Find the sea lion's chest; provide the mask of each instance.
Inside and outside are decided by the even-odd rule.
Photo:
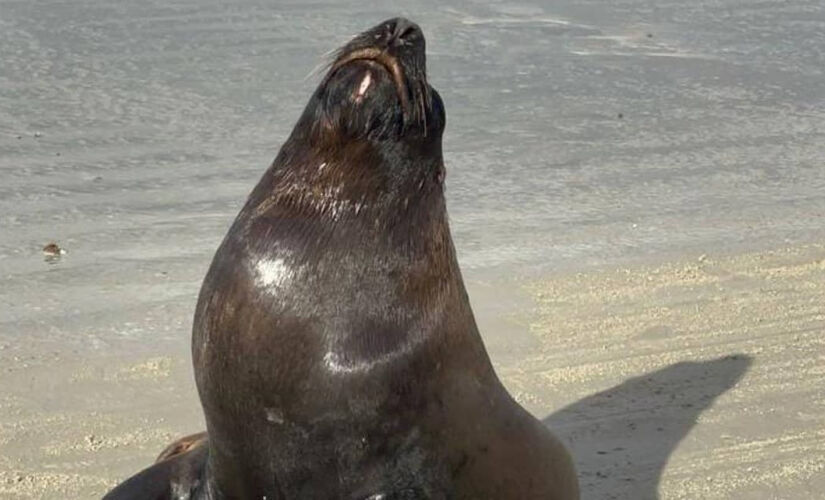
[[[316,242],[310,254],[287,238],[249,245],[255,238],[226,239],[211,269],[199,304],[194,345],[196,373],[211,432],[224,432],[223,442],[229,442],[254,463],[269,465],[297,496],[315,495],[317,484],[301,478],[322,477],[360,478],[358,484],[338,486],[354,492],[365,486],[380,488],[390,477],[400,487],[431,489],[442,483],[443,460],[429,422],[438,422],[446,365],[440,345],[445,313],[439,287],[422,287],[420,265],[378,246],[355,241],[347,249],[339,242]],[[364,481],[371,473],[375,480]]]
[[[374,405],[393,404],[394,395],[424,390],[437,379],[439,370],[444,364],[436,344],[443,341],[450,300],[447,284],[431,272],[429,261],[357,232],[331,236],[317,231],[308,239],[305,232],[311,229],[278,220],[279,224],[248,224],[244,232],[234,238],[235,228],[223,243],[210,270],[199,305],[193,350],[208,359],[209,373],[203,376],[248,382],[260,396],[281,401],[268,401],[285,412],[305,413],[308,418],[326,411],[347,411],[354,419],[366,405],[353,407],[354,401],[369,401]],[[348,396],[347,402],[338,400],[342,392]]]

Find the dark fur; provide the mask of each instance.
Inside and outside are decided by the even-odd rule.
[[[165,459],[111,493],[108,498],[186,498],[179,492],[189,488],[194,498],[230,499],[578,499],[577,481],[567,452],[543,426],[513,401],[497,379],[475,325],[451,242],[444,201],[441,138],[445,123],[442,100],[426,82],[423,33],[406,20],[390,20],[358,36],[338,53],[336,63],[361,48],[382,47],[403,67],[406,106],[391,73],[373,60],[357,60],[332,66],[274,162],[252,193],[219,249],[202,287],[195,318],[192,349],[197,383],[210,436]],[[355,94],[368,70],[374,82],[360,102]],[[146,480],[159,487],[155,497],[135,495]],[[182,462],[201,473],[176,476]]]

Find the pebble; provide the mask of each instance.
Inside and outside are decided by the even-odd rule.
[[[56,243],[52,242],[43,247],[42,251],[45,256],[47,260],[54,260],[60,257],[61,255],[66,254],[66,250],[60,247]]]

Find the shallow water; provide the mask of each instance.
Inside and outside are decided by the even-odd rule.
[[[103,347],[143,336],[179,338],[188,328],[195,297],[212,253],[244,199],[285,139],[319,77],[311,75],[324,53],[382,19],[402,13],[421,24],[427,37],[430,82],[442,93],[449,114],[445,145],[448,199],[454,237],[466,276],[571,270],[678,255],[731,251],[822,240],[825,202],[825,9],[820,1],[613,2],[497,3],[462,1],[452,8],[441,2],[409,1],[401,12],[382,1],[376,9],[350,2],[216,2],[0,0],[0,339],[68,339]],[[45,264],[40,249],[55,240],[69,252],[53,265]]]

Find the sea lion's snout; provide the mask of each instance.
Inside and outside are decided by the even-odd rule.
[[[400,17],[387,21],[385,24],[390,31],[387,43],[391,46],[399,46],[412,45],[417,43],[421,43],[421,50],[423,50],[424,37],[422,32],[418,25],[405,18]]]
[[[339,66],[353,60],[360,59],[369,59],[389,64],[396,63],[400,65],[403,72],[414,78],[424,78],[425,46],[425,37],[419,26],[408,19],[399,17],[385,21],[358,35],[338,51],[334,66]]]

